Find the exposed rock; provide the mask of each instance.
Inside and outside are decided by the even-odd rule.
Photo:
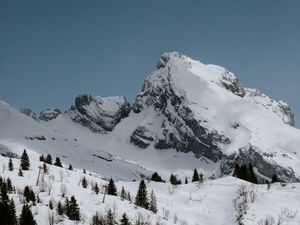
[[[107,131],[112,131],[115,126],[124,118],[128,116],[131,108],[125,97],[103,97],[93,96],[84,94],[76,97],[75,102],[75,106],[72,106],[68,113],[73,121],[78,122],[87,127],[94,132],[103,133]]]
[[[34,112],[29,108],[20,108],[19,111],[24,114],[34,119],[35,121],[36,119],[36,113]]]
[[[58,109],[56,109],[50,108],[45,110],[41,112],[40,111],[39,120],[48,121],[49,121],[56,118],[57,116],[61,114],[61,111]]]

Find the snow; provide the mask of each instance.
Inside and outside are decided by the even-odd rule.
[[[26,185],[30,186],[42,201],[31,208],[38,225],[48,224],[48,216],[51,211],[48,207],[49,200],[51,200],[55,208],[59,200],[64,203],[64,199],[61,195],[61,186],[65,184],[67,197],[74,195],[80,207],[81,215],[82,220],[77,224],[82,224],[87,225],[96,211],[104,213],[110,208],[115,210],[118,220],[125,211],[133,222],[139,212],[146,218],[147,216],[153,225],[157,220],[165,224],[175,224],[174,219],[176,214],[177,219],[176,224],[223,225],[229,225],[236,224],[237,214],[236,208],[234,202],[239,196],[237,191],[243,184],[248,192],[252,191],[255,195],[253,203],[248,195],[247,207],[247,211],[242,218],[242,222],[246,225],[258,224],[259,221],[271,216],[277,221],[279,217],[287,225],[295,225],[300,223],[300,216],[298,212],[300,205],[299,201],[300,197],[300,183],[282,185],[278,183],[270,185],[269,189],[267,185],[256,185],[231,177],[227,177],[214,180],[205,180],[203,184],[195,183],[180,185],[176,187],[168,183],[146,182],[148,193],[153,190],[157,197],[158,209],[157,215],[149,211],[140,208],[136,208],[133,204],[126,200],[121,200],[120,197],[106,195],[105,199],[105,203],[102,203],[103,197],[103,186],[107,184],[107,181],[103,180],[100,175],[89,171],[84,175],[81,169],[76,168],[72,171],[59,167],[48,165],[49,169],[49,173],[44,176],[46,183],[51,183],[52,187],[49,195],[48,191],[41,192],[39,186],[35,186],[38,175],[38,166],[42,164],[38,159],[38,155],[28,150],[30,158],[31,167],[29,171],[23,171],[24,178],[17,175],[20,159],[12,159],[15,168],[14,171],[0,170],[0,176],[4,178],[10,177],[17,190],[17,194],[9,194],[13,197],[16,204],[17,213],[19,216],[22,206],[20,195],[18,193],[23,190]],[[132,199],[134,199],[138,186],[138,182],[130,182],[120,181],[116,183],[119,192],[122,186],[131,193]],[[101,192],[97,195],[91,191],[91,182],[97,182]],[[88,180],[88,188],[84,189],[79,181],[84,177]],[[8,164],[8,158],[0,155],[0,165]],[[56,224],[73,224],[73,222],[62,216],[62,221]],[[169,212],[168,220],[164,219],[165,212]],[[55,218],[58,218],[54,209]],[[64,163],[63,167],[68,167]]]

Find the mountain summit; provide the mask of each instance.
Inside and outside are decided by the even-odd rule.
[[[176,52],[170,52],[162,55],[152,73],[147,77],[141,90],[133,104],[129,104],[125,97],[102,97],[83,94],[76,97],[75,104],[67,112],[61,113],[57,109],[54,117],[44,117],[49,119],[34,120],[5,104],[0,103],[0,122],[6,125],[0,127],[1,140],[0,144],[11,149],[16,146],[20,148],[27,147],[34,151],[41,153],[54,152],[77,167],[83,167],[95,171],[101,171],[104,176],[120,178],[121,173],[123,179],[137,179],[149,175],[151,171],[162,170],[166,172],[181,170],[191,170],[195,167],[210,175],[221,176],[232,174],[235,164],[252,164],[256,173],[261,181],[270,179],[275,173],[281,180],[290,181],[298,181],[300,174],[300,161],[298,148],[300,144],[300,131],[294,127],[294,118],[293,113],[289,105],[281,101],[277,101],[257,90],[243,86],[234,74],[222,67],[214,65],[207,65]],[[40,115],[54,115],[47,110]]]

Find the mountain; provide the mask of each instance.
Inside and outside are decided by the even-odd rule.
[[[84,94],[77,96],[73,105],[65,112],[55,109],[49,109],[40,113],[39,120],[34,120],[14,109],[5,102],[0,102],[0,144],[18,155],[25,148],[40,154],[51,154],[64,158],[66,163],[71,163],[75,166],[97,172],[108,178],[112,176],[117,179],[133,180],[148,176],[154,171],[160,171],[165,178],[172,172],[179,174],[183,177],[196,167],[207,176],[224,176],[231,175],[236,164],[252,164],[255,172],[261,181],[268,180],[276,173],[281,180],[290,182],[299,181],[300,171],[300,162],[298,146],[300,146],[300,131],[294,127],[294,115],[289,105],[281,101],[277,101],[257,90],[242,85],[234,74],[222,67],[214,65],[207,65],[176,52],[170,52],[162,55],[153,71],[146,79],[141,91],[131,105],[124,97],[103,97]]]

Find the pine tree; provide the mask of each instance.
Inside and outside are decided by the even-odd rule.
[[[152,175],[150,180],[152,181],[159,182],[164,182],[164,181],[161,177],[157,172],[154,172]]]
[[[70,213],[69,218],[71,220],[79,221],[80,219],[80,210],[76,200],[74,196],[71,196],[71,198],[69,204]]]
[[[95,183],[94,187],[94,191],[97,195],[99,192],[99,188],[97,183]]]
[[[235,168],[233,174],[233,176],[239,178],[240,176],[240,167],[238,163],[236,163]]]
[[[59,157],[56,157],[54,164],[55,166],[62,167],[62,165]]]
[[[19,176],[23,177],[23,173],[21,167],[18,172],[18,176]]]
[[[25,206],[24,204],[22,210],[19,220],[19,225],[36,225],[36,223],[29,207],[26,203]]]
[[[57,209],[56,210],[58,214],[59,215],[63,215],[64,211],[61,203],[60,200],[57,205]]]
[[[186,176],[185,179],[185,184],[188,184],[188,180]]]
[[[73,168],[71,164],[69,164],[68,170],[73,170]]]
[[[124,187],[122,186],[121,192],[121,196],[120,196],[122,200],[126,199],[126,193]]]
[[[108,185],[107,188],[107,194],[109,195],[113,195],[117,196],[117,189],[112,178],[111,177]]]
[[[25,186],[23,193],[24,196],[27,203],[29,203],[31,198],[31,191],[29,187],[27,186]]]
[[[42,163],[45,159],[44,160],[44,155],[41,155],[39,158],[39,159]]]
[[[92,218],[92,220],[91,225],[105,225],[105,221],[103,217],[104,216],[99,215],[99,214],[97,211],[96,213]]]
[[[64,213],[68,216],[66,217],[70,217],[70,206],[68,198],[66,196],[64,207]]]
[[[8,167],[9,171],[13,171],[14,169],[13,163],[11,157],[9,160]]]
[[[195,167],[192,179],[192,182],[198,182],[200,180],[199,175],[196,169]]]
[[[86,170],[84,169],[83,168],[83,173],[86,174]]]
[[[8,221],[7,225],[17,225],[17,220],[16,213],[15,204],[13,199],[10,199],[8,205],[8,213],[7,217]],[[1,216],[0,218],[2,218]]]
[[[149,204],[148,201],[147,188],[144,180],[142,180],[139,185],[139,187],[135,200],[135,205],[136,205],[143,208],[148,209]]]
[[[52,164],[52,156],[49,154],[48,154],[45,159],[45,161],[44,159],[45,163],[50,164]]]
[[[2,182],[0,196],[0,218],[2,222],[1,224],[5,224],[5,225],[9,223],[9,220],[7,216],[9,213],[9,206],[8,208],[9,202],[9,198],[7,192],[7,187],[5,181],[3,180]]]
[[[21,157],[21,162],[20,166],[22,170],[29,170],[30,166],[30,163],[28,155],[25,149],[24,149],[23,153]]]
[[[122,216],[121,220],[120,221],[120,225],[131,225],[131,224],[126,213],[125,212]]]
[[[35,194],[31,188],[30,193],[30,201],[32,201],[33,205],[35,205],[36,199]]]
[[[169,180],[172,185],[180,185],[182,183],[180,179],[179,181],[176,176],[171,173],[170,178]]]
[[[115,220],[115,216],[113,212],[112,213],[111,209],[109,209],[106,216],[106,225],[113,225],[117,224],[117,221]]]
[[[131,195],[129,191],[127,193],[126,199],[127,197],[127,199],[131,204]]]
[[[82,183],[83,188],[87,188],[87,184],[88,186],[86,178],[84,177],[83,176]]]
[[[157,202],[155,192],[154,194],[153,189],[150,194],[150,197],[149,210],[153,212],[153,213],[157,213],[158,209],[157,211]]]
[[[10,193],[12,193],[14,189],[12,185],[11,179],[8,177],[6,183],[7,187],[7,191]]]

